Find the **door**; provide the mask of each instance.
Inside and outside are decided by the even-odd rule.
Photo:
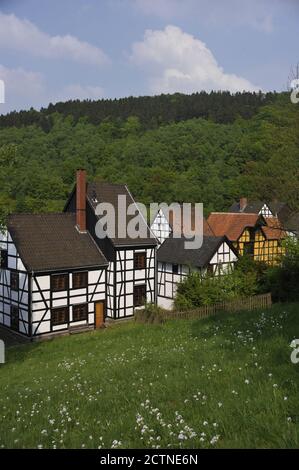
[[[95,327],[97,328],[101,328],[104,324],[105,319],[104,314],[104,301],[100,301],[95,303]]]

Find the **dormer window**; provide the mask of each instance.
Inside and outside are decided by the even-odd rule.
[[[93,203],[95,204],[99,203],[98,202],[97,196],[95,191],[93,191],[92,196],[91,198]]]

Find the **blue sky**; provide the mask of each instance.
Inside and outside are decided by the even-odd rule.
[[[152,94],[220,89],[236,90],[280,90],[285,89],[290,68],[299,61],[298,44],[299,0],[41,0],[0,0],[0,79],[5,80],[6,104],[0,104],[0,113],[5,113],[13,109],[47,106],[49,102],[71,99],[135,96]]]

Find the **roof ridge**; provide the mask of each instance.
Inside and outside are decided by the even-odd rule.
[[[36,216],[43,216],[56,215],[60,215],[67,216],[65,215],[71,216],[69,215],[74,216],[75,213],[73,212],[60,212],[56,211],[58,212],[48,212],[36,213],[28,212],[12,213],[8,215],[8,217],[15,216],[21,216],[25,215]]]
[[[114,183],[107,181],[99,181],[93,180],[95,181],[91,181],[87,182],[87,186],[89,185],[96,184],[100,184],[98,185],[104,184],[112,186],[125,186],[128,184],[124,183]]]
[[[222,215],[229,215],[238,216],[243,215],[247,216],[251,215],[257,216],[261,215],[253,212],[251,213],[252,212],[245,213],[247,212],[211,212],[209,215],[209,216],[213,214]]]

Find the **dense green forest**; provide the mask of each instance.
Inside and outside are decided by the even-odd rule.
[[[89,178],[126,183],[138,201],[147,203],[154,201],[160,202],[183,201],[204,203],[205,211],[227,209],[233,200],[243,195],[269,200],[277,198],[288,202],[293,209],[299,209],[299,106],[291,103],[287,93],[262,95],[245,93],[232,96],[225,93],[186,95],[169,95],[113,101],[60,103],[38,112],[33,110],[0,117],[0,208],[2,217],[12,211],[50,211],[61,210],[74,181],[76,167],[86,167]]]
[[[67,102],[59,102],[54,105],[50,103],[47,108],[42,108],[40,112],[33,109],[28,111],[14,112],[0,116],[0,128],[4,127],[29,125],[34,124],[39,125],[45,131],[50,131],[55,122],[52,115],[57,112],[65,117],[71,114],[76,124],[81,117],[87,118],[89,123],[97,125],[106,119],[122,122],[131,116],[138,117],[143,130],[158,127],[162,124],[197,118],[211,119],[215,123],[231,123],[239,116],[246,118],[252,117],[258,110],[260,106],[274,102],[277,97],[277,93],[251,93],[247,92],[232,94],[228,92],[201,92],[188,95],[178,93],[171,95],[166,95],[135,97],[131,97],[120,99],[104,99],[96,101],[86,100],[71,100]]]

